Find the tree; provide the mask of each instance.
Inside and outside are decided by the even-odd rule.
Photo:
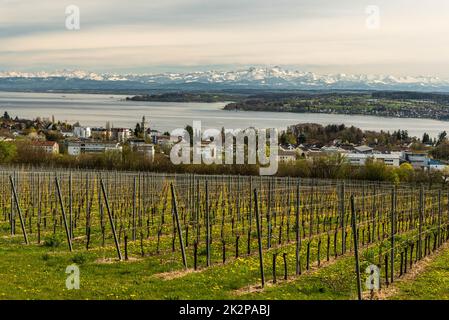
[[[395,171],[400,181],[410,181],[413,176],[414,172],[414,170],[413,166],[409,163],[402,163],[399,168],[395,169]]]
[[[0,162],[3,163],[8,163],[14,159],[16,157],[17,153],[17,149],[15,145],[16,144],[5,142],[0,142]]]
[[[430,152],[433,157],[437,159],[445,160],[449,160],[449,144],[446,142],[442,142],[444,143],[440,143]]]
[[[50,141],[54,141],[59,142],[63,140],[64,138],[64,136],[58,131],[50,130],[52,131],[48,131],[44,132],[45,135],[47,140]]]
[[[281,135],[280,140],[281,144],[286,145],[290,144],[292,145],[296,145],[297,143],[296,137],[293,134],[284,132]]]
[[[299,135],[297,139],[297,141],[300,145],[301,144],[306,142],[306,136],[302,133],[300,134]]]
[[[134,134],[136,137],[140,137],[142,133],[142,131],[141,127],[139,123],[137,123],[134,130]]]
[[[422,142],[424,144],[430,144],[431,142],[431,140],[429,134],[425,132],[423,135]]]
[[[445,131],[444,131],[440,133],[438,137],[438,140],[436,144],[438,145],[442,143],[443,142],[445,142],[447,136],[447,132]]]

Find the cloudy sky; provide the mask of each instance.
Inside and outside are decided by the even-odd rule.
[[[0,70],[12,70],[29,71],[65,69],[83,69],[98,72],[143,73],[169,71],[185,71],[215,69],[224,70],[263,65],[277,65],[322,73],[382,73],[398,75],[429,75],[449,78],[449,0],[226,0],[69,0],[0,0]],[[66,8],[70,4],[80,8],[80,30],[66,30]],[[379,19],[368,8],[373,5],[379,8]]]

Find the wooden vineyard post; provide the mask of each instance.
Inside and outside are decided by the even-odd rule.
[[[199,243],[200,237],[200,182],[198,178],[196,181],[196,203],[195,208],[196,226],[196,239],[197,243]]]
[[[345,198],[344,200],[345,192],[345,187],[343,182],[340,187],[339,206],[340,204],[340,225],[342,232],[342,255],[345,254],[346,250],[346,236],[345,217]]]
[[[271,223],[272,197],[272,184],[271,180],[269,180],[268,185],[268,195],[267,214],[267,248],[270,249],[271,247],[271,234],[272,228]]]
[[[351,204],[352,228],[354,247],[355,262],[356,266],[357,284],[357,288],[358,300],[362,300],[362,293],[361,284],[360,271],[359,258],[358,249],[357,228],[357,219],[355,210],[354,197],[355,196],[351,195]]]
[[[283,257],[284,269],[284,280],[287,280],[288,278],[288,271],[287,260],[286,256],[287,258],[287,253],[283,253]]]
[[[37,179],[37,184],[38,202],[37,204],[38,206],[37,230],[37,243],[40,244],[41,238],[41,200],[40,181],[40,175],[38,172]]]
[[[260,231],[260,220],[259,211],[258,198],[257,189],[254,189],[255,212],[256,218],[256,224],[258,241],[259,261],[260,265],[261,279],[262,288],[263,288],[265,283],[264,272],[263,262],[262,243]]]
[[[295,255],[296,263],[296,275],[300,275],[301,273],[300,251],[301,242],[300,237],[300,221],[299,223],[300,215],[300,186],[299,181],[297,185],[296,196],[296,204],[295,221],[296,251],[296,257]]]
[[[72,195],[73,197],[72,187],[73,189],[72,182],[72,172],[70,172],[69,179],[69,230],[70,238],[73,239],[73,212],[72,205],[73,207],[73,202]]]
[[[417,257],[419,261],[422,257],[422,237],[423,217],[425,208],[424,207],[425,204],[424,199],[424,190],[422,184],[420,188],[419,203],[419,213],[418,242],[418,253]]]
[[[372,198],[372,212],[371,216],[372,224],[372,228],[371,241],[374,242],[375,242],[375,238],[376,234],[375,232],[376,228],[376,186],[374,186]]]
[[[125,261],[128,261],[128,238],[127,234],[125,234],[124,239],[124,243],[125,257]]]
[[[247,254],[250,255],[251,253],[251,242],[252,224],[252,219],[253,221],[252,212],[252,208],[253,204],[252,197],[252,177],[250,177],[249,186],[249,222],[248,231]]]
[[[59,180],[58,177],[55,177],[56,186],[59,200],[60,205],[61,209],[61,212],[63,219],[65,229],[68,243],[69,249],[69,251],[72,251],[72,244],[71,239],[70,230],[68,226],[64,205],[60,188]]]
[[[115,226],[111,212],[108,199],[103,181],[104,180],[100,179],[100,182],[103,195],[110,223],[113,234],[115,244],[119,260],[121,261],[123,260],[121,252],[119,243],[117,237]]]
[[[135,241],[136,241],[136,232],[137,228],[136,219],[136,204],[137,198],[136,200],[137,187],[137,183],[135,175],[133,178],[133,200],[132,219],[132,240]]]
[[[176,224],[180,243],[182,256],[183,262],[184,267],[187,269],[187,263],[186,256],[183,239],[181,227],[178,214],[176,197],[174,188],[173,183],[170,183],[171,192],[172,198],[173,214],[175,215]]]
[[[441,190],[439,190],[438,193],[438,219],[437,224],[438,222],[437,237],[437,244],[438,248],[442,243],[441,238],[441,218],[442,214],[441,201]]]
[[[197,270],[197,258],[198,248],[198,244],[195,239],[194,244],[194,270]]]
[[[390,278],[390,282],[393,283],[394,281],[394,270],[395,250],[395,232],[396,232],[395,228],[395,224],[396,218],[395,220],[396,211],[395,213],[396,207],[395,209],[396,197],[396,188],[394,187],[392,191],[391,198],[391,222],[390,220],[391,226],[391,254],[390,261],[391,265],[390,267],[391,271]]]
[[[19,217],[23,234],[25,242],[28,246],[29,243],[23,218],[21,211],[17,194],[14,182],[12,176],[9,176],[10,181],[13,194],[14,201],[16,205],[16,207]]]
[[[206,250],[207,266],[208,268],[211,264],[210,251],[210,221],[209,202],[208,182],[206,179],[205,184],[206,202],[205,206],[206,222]]]
[[[15,186],[14,188],[12,187],[10,202],[11,204],[10,223],[11,235],[15,235],[16,222],[15,217],[14,203],[15,201],[14,192]],[[13,174],[14,178],[13,179],[10,175],[10,181],[14,182],[14,181],[16,174],[14,171]]]

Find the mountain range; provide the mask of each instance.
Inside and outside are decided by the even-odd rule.
[[[65,70],[50,72],[20,72],[10,71],[0,72],[0,90],[7,91],[114,91],[175,90],[213,90],[236,89],[274,89],[297,90],[385,90],[439,92],[449,92],[449,80],[436,77],[422,76],[363,75],[347,74],[326,74],[320,75],[312,72],[294,71],[278,67],[252,67],[247,69],[231,71],[207,71],[184,73],[132,74],[97,73],[78,70]]]

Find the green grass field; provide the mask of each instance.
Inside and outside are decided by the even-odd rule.
[[[50,250],[46,246],[33,244],[24,246],[19,236],[13,238],[5,237],[0,238],[0,299],[198,299],[290,299],[294,300],[349,299],[356,299],[356,279],[353,271],[354,261],[353,255],[344,256],[335,261],[297,277],[290,277],[286,283],[279,274],[276,286],[271,284],[271,273],[267,273],[267,284],[264,290],[256,289],[259,283],[258,260],[257,256],[234,260],[224,265],[218,265],[195,272],[180,273],[181,260],[178,253],[161,256],[147,256],[143,258],[137,255],[130,256],[130,261],[119,261],[104,258],[113,256],[114,248],[110,247],[79,252],[69,253],[63,244]],[[397,291],[390,299],[449,299],[449,251],[446,250],[430,258],[422,272],[414,279],[395,283]],[[80,290],[66,290],[66,267],[74,263],[80,267]],[[294,270],[289,270],[289,275],[293,274]]]

